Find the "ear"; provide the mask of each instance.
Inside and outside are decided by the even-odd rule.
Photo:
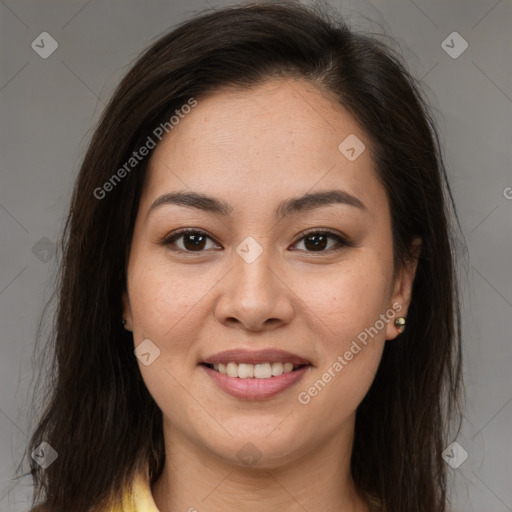
[[[393,293],[390,299],[390,308],[395,305],[392,309],[397,313],[394,319],[387,324],[386,339],[391,340],[397,337],[399,333],[398,329],[394,324],[394,320],[398,317],[407,317],[407,313],[411,299],[413,284],[416,272],[419,257],[420,257],[422,243],[420,238],[416,237],[412,242],[409,251],[409,257],[403,267],[395,278]],[[400,304],[400,309],[397,308]]]
[[[126,322],[123,328],[131,332],[133,329],[133,325],[132,312],[130,303],[127,291],[125,290],[122,294],[122,311],[123,311],[122,315]]]

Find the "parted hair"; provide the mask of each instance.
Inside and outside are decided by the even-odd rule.
[[[441,454],[448,441],[450,426],[459,421],[461,397],[461,320],[452,233],[459,224],[442,157],[442,148],[428,100],[394,48],[376,36],[354,31],[337,13],[295,2],[273,1],[240,4],[203,12],[177,26],[159,38],[140,55],[120,83],[99,120],[82,161],[63,230],[56,292],[57,307],[45,348],[52,362],[42,368],[47,386],[27,452],[35,487],[33,509],[48,512],[98,512],[118,501],[138,470],[147,470],[152,483],[159,477],[165,460],[161,412],[147,390],[134,355],[133,336],[121,326],[121,297],[126,285],[126,267],[148,159],[143,160],[101,200],[95,194],[164,121],[191,98],[199,99],[227,87],[246,90],[272,79],[307,79],[349,111],[368,136],[378,178],[384,187],[390,204],[395,272],[411,257],[411,241],[418,236],[422,241],[405,331],[386,346],[373,383],[357,410],[351,468],[353,479],[360,492],[386,512],[444,512],[447,508],[447,474]],[[58,459],[45,470],[29,456],[44,440],[58,452]]]

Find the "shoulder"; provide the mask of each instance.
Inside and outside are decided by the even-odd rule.
[[[122,497],[120,501],[101,508],[101,510],[95,508],[93,512],[159,512],[152,495],[149,480],[143,473],[137,473],[133,479],[130,485],[127,486],[122,493]],[[40,504],[32,507],[28,512],[55,512],[44,504]]]
[[[132,484],[124,493],[122,503],[118,507],[105,512],[159,512],[153,498],[148,477],[142,473],[138,473],[134,478]]]

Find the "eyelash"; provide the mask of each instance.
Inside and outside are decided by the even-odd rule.
[[[320,254],[331,253],[347,247],[352,247],[355,245],[334,231],[327,228],[323,229],[315,229],[302,231],[293,245],[294,245],[311,235],[329,235],[330,238],[336,239],[338,245],[330,249],[319,251],[304,251],[313,254],[318,253]],[[193,228],[183,228],[163,238],[160,242],[161,245],[166,246],[170,246],[177,240],[184,235],[189,234],[195,234],[202,235],[208,238],[218,245],[216,241],[207,233],[201,229]],[[197,251],[191,251],[180,249],[170,249],[176,252],[180,252],[188,254],[200,254],[205,252],[205,250]]]

